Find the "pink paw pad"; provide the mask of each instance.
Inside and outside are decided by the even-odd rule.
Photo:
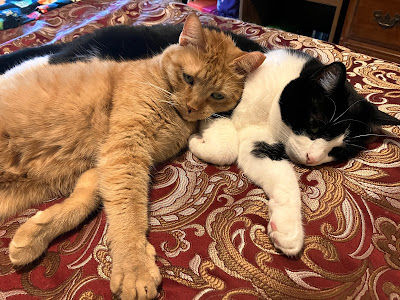
[[[281,246],[280,245],[279,241],[276,238],[272,237],[271,238],[272,242],[277,246]],[[274,222],[270,222],[271,229],[274,231],[277,231],[277,227],[275,223]]]
[[[277,227],[275,223],[271,221],[270,224],[271,228],[273,231],[277,231]]]

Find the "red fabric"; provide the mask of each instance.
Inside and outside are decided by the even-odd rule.
[[[156,248],[163,278],[159,299],[400,299],[400,128],[387,126],[384,131],[389,136],[378,138],[356,158],[344,163],[312,168],[296,167],[302,193],[304,222],[306,235],[304,252],[298,259],[290,259],[275,251],[265,232],[268,221],[268,212],[266,198],[262,190],[252,184],[236,166],[218,167],[203,163],[187,151],[173,161],[158,166],[154,172],[150,199],[150,241]],[[111,263],[106,244],[106,219],[103,211],[96,213],[80,227],[54,241],[46,253],[31,265],[21,270],[14,270],[8,259],[8,244],[17,227],[36,212],[36,207],[0,224],[0,299],[111,299],[109,280]],[[118,1],[86,0],[51,11],[40,20],[17,28],[4,31],[0,37],[0,55],[20,48],[53,42],[58,40],[67,41],[101,27],[119,24],[181,23],[192,9],[185,5],[163,1]],[[380,106],[381,110],[400,118],[400,66],[353,52],[348,49],[306,37],[211,15],[201,15],[201,21],[245,35],[270,48],[289,47],[300,49],[318,57],[325,63],[340,60],[346,64],[349,81],[370,101]],[[41,209],[61,200],[44,203]]]

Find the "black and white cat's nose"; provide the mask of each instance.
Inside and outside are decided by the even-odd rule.
[[[317,163],[318,162],[317,158],[312,155],[313,154],[308,153],[306,154],[307,160],[306,158],[306,163],[312,165]]]

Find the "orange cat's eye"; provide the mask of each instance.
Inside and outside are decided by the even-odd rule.
[[[224,97],[222,94],[218,93],[213,93],[212,92],[211,97],[217,100],[221,100],[225,98]]]
[[[191,76],[185,73],[183,73],[183,77],[184,79],[188,84],[193,85],[194,83],[194,78]]]

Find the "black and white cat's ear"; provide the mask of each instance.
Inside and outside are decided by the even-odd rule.
[[[324,67],[315,73],[312,77],[326,92],[330,94],[334,92],[336,88],[342,86],[346,79],[346,69],[343,63],[338,62],[334,62]]]
[[[184,46],[189,45],[193,45],[203,49],[206,47],[204,35],[202,26],[200,21],[197,15],[193,13],[188,16],[184,24],[183,29],[180,35],[179,40],[179,45]]]
[[[266,57],[264,54],[258,51],[253,51],[255,52],[243,52],[243,55],[242,55],[238,57],[233,60],[233,63],[240,74],[248,74],[250,73],[259,67],[264,61]]]
[[[379,110],[375,105],[371,104],[369,105],[373,105],[375,109],[373,114],[371,114],[371,120],[374,124],[379,126],[384,125],[400,125],[400,120],[390,115]]]

